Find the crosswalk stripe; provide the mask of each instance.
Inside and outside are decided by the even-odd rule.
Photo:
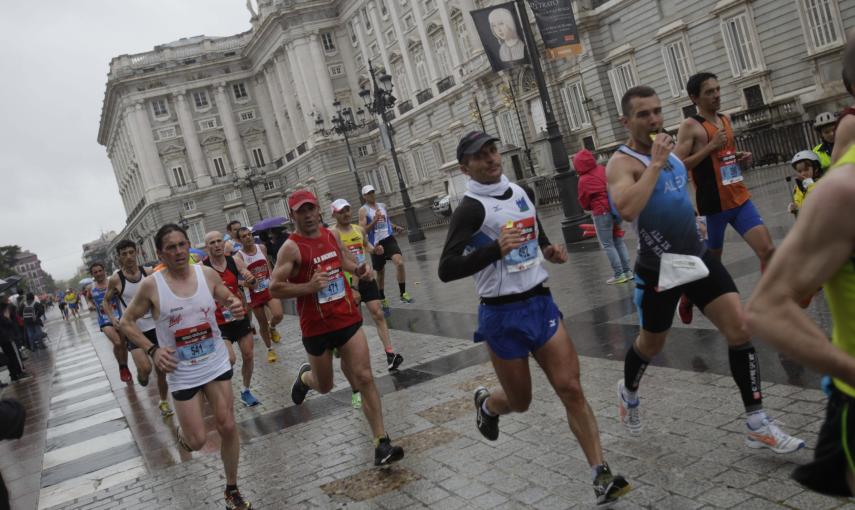
[[[94,407],[105,402],[116,401],[112,393],[105,393],[105,394],[94,397],[81,402],[77,402],[64,407],[63,408],[49,411],[49,415],[48,419],[49,421],[89,407]]]
[[[121,418],[124,416],[120,408],[117,407],[73,422],[57,426],[47,429],[46,439],[48,440],[77,431],[112,420]]]
[[[54,378],[53,385],[69,386],[76,385],[83,382],[98,379],[106,378],[106,374],[103,373],[103,371],[98,371],[100,372],[91,373],[75,379],[70,379],[66,380],[60,377]]]
[[[51,398],[51,407],[63,401],[101,389],[109,388],[110,384],[108,380],[103,380],[87,385],[56,395]]]
[[[39,496],[39,510],[46,509],[87,495],[99,490],[103,490],[121,483],[129,481],[146,474],[146,469],[142,457],[137,457],[103,469],[74,478],[41,489]]]
[[[121,445],[134,442],[130,429],[125,429],[102,436],[48,452],[44,456],[43,465],[42,469],[45,470],[73,460],[85,455],[89,455]]]

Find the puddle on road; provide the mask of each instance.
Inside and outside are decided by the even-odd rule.
[[[331,498],[343,496],[354,501],[364,501],[394,491],[411,482],[422,478],[420,475],[400,465],[395,465],[389,468],[374,468],[363,471],[349,477],[322,485],[321,489]]]

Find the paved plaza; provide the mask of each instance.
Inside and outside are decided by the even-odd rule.
[[[563,408],[539,369],[532,369],[534,398],[528,413],[501,417],[499,441],[489,442],[476,430],[471,395],[476,386],[497,384],[484,347],[470,342],[478,305],[471,279],[442,285],[435,274],[445,230],[427,231],[427,240],[413,247],[400,240],[407,262],[408,288],[416,302],[405,306],[392,299],[392,341],[406,360],[397,374],[386,372],[382,347],[369,317],[365,324],[389,435],[407,451],[404,460],[386,469],[373,468],[373,447],[362,411],[351,409],[349,386],[337,369],[335,390],[324,397],[313,392],[299,409],[290,402],[290,387],[305,356],[296,318],[288,314],[280,327],[279,362],[267,364],[262,343],[257,341],[253,391],[263,404],[253,408],[234,406],[242,437],[239,487],[255,508],[504,509],[594,508],[590,469],[568,427]],[[623,377],[623,356],[638,330],[631,285],[606,286],[610,266],[594,241],[572,246],[568,265],[550,267],[550,284],[581,357],[583,389],[598,418],[605,455],[613,470],[627,476],[635,489],[612,508],[855,509],[855,503],[807,492],[788,478],[793,468],[811,458],[826,404],[816,375],[757,342],[764,379],[765,408],[788,432],[804,439],[809,447],[791,455],[744,447],[742,405],[729,371],[726,346],[708,321],[699,316],[690,327],[676,321],[667,348],[648,370],[640,392],[645,429],[638,438],[627,435],[617,419],[616,382]],[[78,321],[49,323],[50,350],[33,355],[27,365],[36,378],[3,389],[2,398],[18,398],[29,412],[24,438],[0,443],[0,467],[17,510],[72,508],[79,509],[222,508],[223,475],[217,434],[211,430],[206,448],[191,455],[177,450],[174,418],[160,418],[154,381],[146,388],[120,383],[109,345],[88,314]],[[760,169],[748,174],[748,183],[777,243],[791,226],[784,180],[788,167]],[[750,249],[730,231],[723,258],[745,300],[759,277],[759,264]],[[558,209],[542,211],[545,229],[553,241],[561,239]],[[830,327],[828,309],[817,299],[808,310],[826,330]],[[232,384],[237,395],[241,384],[238,370]],[[627,242],[634,248],[635,236],[628,231]]]

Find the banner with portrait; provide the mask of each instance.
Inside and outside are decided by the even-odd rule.
[[[581,54],[582,50],[575,18],[570,0],[528,0],[529,5],[533,12],[546,50],[546,55],[550,58],[563,58],[564,56]]]
[[[475,26],[487,56],[494,71],[506,70],[528,62],[525,40],[514,2],[507,3],[471,11]]]

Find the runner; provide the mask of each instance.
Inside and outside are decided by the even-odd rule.
[[[851,146],[811,193],[813,198],[805,204],[793,229],[784,240],[755,290],[747,306],[749,327],[754,333],[780,350],[789,357],[833,378],[830,397],[827,402],[825,421],[819,433],[813,462],[796,468],[792,478],[810,489],[829,495],[850,497],[855,495],[855,461],[850,446],[855,440],[855,414],[848,412],[855,404],[855,243],[855,215],[851,216],[845,211],[855,212],[851,198],[855,192],[855,146]],[[823,284],[834,324],[831,344],[822,329],[801,310],[800,302],[813,295],[817,287]]]
[[[64,300],[61,300],[58,305],[62,315],[62,317],[64,321],[68,321],[69,319],[68,305],[67,304]]]
[[[125,310],[136,294],[142,279],[154,273],[152,269],[137,265],[137,248],[135,243],[129,239],[125,239],[116,244],[116,252],[120,267],[114,274],[109,277],[106,302],[111,303],[116,297]],[[159,397],[159,407],[162,417],[166,418],[175,414],[168,404],[168,386],[165,373],[155,366],[156,379]],[[152,344],[158,345],[156,329],[154,321],[149,313],[137,321],[137,325]],[[126,341],[128,349],[132,354],[139,370],[140,364],[139,357],[143,358],[148,364],[148,357],[130,341]],[[108,312],[110,308],[107,304]]]
[[[685,293],[723,334],[729,347],[728,355],[732,376],[740,392],[747,415],[745,443],[752,448],[769,448],[778,453],[788,453],[803,448],[804,442],[781,431],[763,410],[760,374],[756,352],[745,329],[743,312],[735,284],[717,256],[705,247],[699,236],[689,191],[687,171],[680,159],[673,154],[674,142],[670,136],[662,132],[661,102],[652,87],[640,86],[627,90],[622,99],[622,122],[630,135],[629,141],[612,156],[607,167],[609,193],[622,218],[635,222],[640,242],[636,264],[636,285],[635,300],[641,325],[641,332],[625,356],[624,378],[618,382],[620,420],[632,434],[639,434],[642,428],[638,390],[641,379],[649,363],[664,347],[680,295]]]
[[[570,425],[592,469],[594,489],[598,504],[614,501],[632,489],[623,476],[613,475],[604,459],[596,419],[585,397],[579,380],[580,368],[577,354],[548,288],[543,285],[548,276],[541,263],[543,258],[557,264],[567,262],[565,246],[551,244],[540,226],[534,204],[522,188],[512,183],[502,174],[501,157],[496,145],[498,139],[482,132],[470,132],[460,140],[456,153],[461,171],[470,178],[464,198],[454,212],[439,264],[439,277],[444,283],[473,275],[480,301],[478,330],[473,334],[476,342],[486,341],[494,369],[502,387],[490,391],[482,386],[475,391],[476,425],[482,436],[494,442],[499,436],[499,415],[526,411],[532,399],[528,357],[531,353],[543,370],[565,407]]]
[[[750,199],[751,195],[743,180],[741,167],[750,164],[752,154],[736,150],[730,117],[719,112],[720,104],[720,87],[716,75],[704,72],[696,74],[689,78],[686,87],[688,93],[699,113],[684,120],[679,127],[678,143],[674,151],[675,155],[684,162],[695,188],[696,212],[706,218],[707,246],[712,254],[720,258],[723,250],[725,231],[728,223],[744,238],[760,260],[762,270],[775,250],[771,236],[759,213]],[[683,297],[679,309],[681,320],[687,324],[692,322],[692,305]]]
[[[288,204],[295,226],[295,231],[283,245],[278,255],[271,288],[272,295],[277,299],[296,298],[304,347],[308,354],[309,363],[302,364],[292,388],[292,399],[296,405],[302,404],[309,390],[313,389],[323,394],[328,393],[333,388],[332,350],[337,348],[341,356],[341,367],[354,388],[363,395],[363,411],[374,437],[375,453],[375,465],[385,465],[402,459],[405,451],[399,446],[393,446],[384,428],[380,396],[374,383],[366,337],[362,327],[362,319],[349,287],[345,283],[342,271],[348,271],[362,278],[371,278],[367,264],[358,265],[336,235],[320,225],[318,200],[309,190],[301,189],[288,196]]]
[[[837,122],[837,117],[834,113],[828,112],[823,112],[817,115],[814,125],[815,130],[820,134],[821,142],[811,150],[818,156],[820,162],[821,168],[817,178],[821,177],[829,168],[831,164],[831,158],[834,147],[835,133]]]
[[[65,303],[66,303],[71,314],[75,319],[79,318],[78,307],[78,295],[70,288],[66,290],[64,298]]]
[[[401,251],[394,236],[394,232],[402,232],[403,228],[393,224],[389,218],[385,204],[376,202],[375,189],[370,185],[366,185],[361,189],[366,203],[358,211],[359,224],[368,234],[368,242],[374,246],[379,246],[383,249],[381,254],[371,253],[372,265],[376,271],[378,285],[384,313],[388,316],[390,309],[390,304],[385,295],[385,269],[386,261],[391,260],[396,267],[396,272],[401,302],[406,303],[412,303],[413,299],[406,290],[405,266]]]
[[[269,290],[272,269],[267,258],[266,246],[255,244],[251,230],[242,226],[237,232],[242,246],[235,258],[241,259],[255,280],[255,284],[249,287],[250,301],[250,306],[259,325],[260,335],[267,348],[267,357],[269,363],[277,362],[277,356],[271,345],[271,341],[279,343],[281,338],[275,327],[282,321],[284,314],[282,304],[278,299],[272,299]]]
[[[131,349],[131,345],[123,337],[116,328],[121,317],[121,312],[117,301],[115,297],[105,300],[108,287],[107,279],[103,264],[96,262],[89,267],[90,274],[95,280],[92,284],[92,301],[95,307],[99,328],[112,343],[114,356],[119,366],[120,379],[124,382],[131,382],[132,375],[127,365],[128,353]],[[137,367],[137,375],[139,384],[146,387],[151,369],[151,365],[143,352],[142,355],[134,353],[134,361]]]
[[[239,240],[239,234],[238,232],[242,226],[241,221],[233,220],[226,225],[226,233],[224,237],[225,245],[225,255],[234,256],[242,247],[242,246]]]
[[[249,315],[245,315],[242,319],[237,320],[226,307],[219,307],[216,311],[217,323],[224,339],[228,340],[229,355],[233,366],[235,357],[233,349],[233,344],[237,343],[241,352],[243,388],[240,395],[241,400],[245,406],[252,407],[261,404],[252,393],[250,387],[254,367],[253,336]],[[230,292],[245,305],[243,293],[240,288],[239,278],[254,284],[254,277],[246,268],[241,258],[224,255],[225,244],[222,234],[216,231],[206,234],[205,241],[208,257],[203,260],[203,264],[214,269]]]
[[[234,416],[230,366],[228,350],[217,325],[214,312],[218,304],[228,308],[237,320],[244,317],[243,303],[230,292],[215,271],[201,264],[189,265],[190,243],[185,231],[177,224],[165,224],[155,234],[156,255],[167,265],[165,269],[143,280],[121,321],[122,330],[127,332],[132,342],[153,358],[156,367],[165,372],[172,394],[179,423],[177,438],[179,446],[188,452],[199,450],[206,444],[207,436],[203,406],[203,395],[210,407],[221,442],[221,453],[226,479],[225,500],[228,509],[251,509],[251,504],[242,497],[237,487],[240,439]],[[160,345],[152,343],[137,326],[137,321],[149,313],[153,315]]]

